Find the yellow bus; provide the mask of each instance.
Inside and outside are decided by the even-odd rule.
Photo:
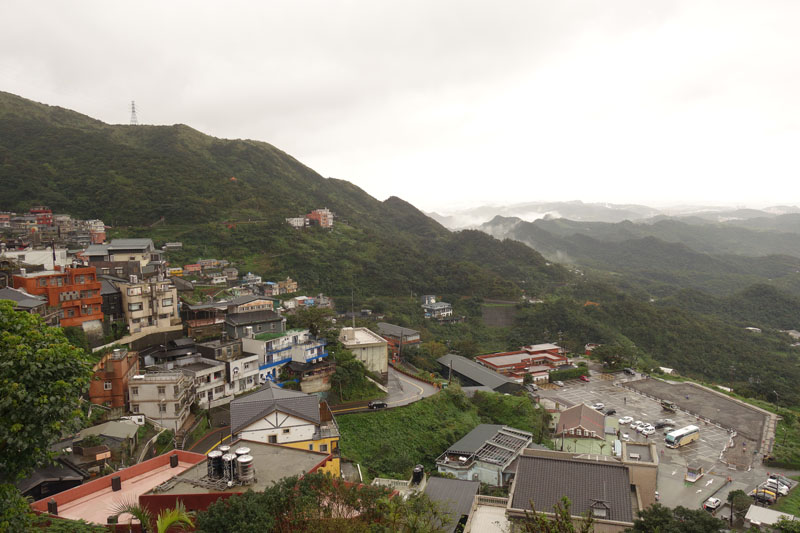
[[[182,276],[183,274],[183,270],[180,266],[176,268],[169,268],[168,271],[168,275],[175,276]]]

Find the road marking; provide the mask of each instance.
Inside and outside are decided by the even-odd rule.
[[[414,396],[413,395],[412,399],[418,396],[424,396],[424,389],[420,386],[408,380],[403,378],[402,376],[398,375],[398,379],[407,383],[418,389],[419,392]],[[394,405],[399,404],[408,400],[408,398],[404,399],[401,399],[394,402],[391,402],[387,405]],[[412,401],[407,403],[413,403],[413,399]]]
[[[364,406],[340,409],[337,410],[333,409],[330,411],[334,414],[337,414],[349,411],[350,411],[369,408],[366,405]]]
[[[675,475],[677,471],[673,471],[671,474],[673,477]]]
[[[226,440],[230,438],[231,434],[227,435],[222,439],[211,447],[208,451],[205,452],[205,456],[206,455],[212,451],[219,445]]]
[[[708,486],[713,483],[714,480],[713,479],[709,479],[707,483],[706,482],[706,486]]]

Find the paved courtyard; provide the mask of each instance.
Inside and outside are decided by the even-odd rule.
[[[603,402],[606,409],[612,408],[618,411],[610,417],[615,425],[620,417],[627,416],[653,424],[660,418],[672,418],[678,428],[692,424],[700,427],[700,439],[690,445],[676,449],[666,448],[662,429],[647,438],[623,425],[619,427],[621,433],[627,433],[633,442],[655,442],[659,456],[658,488],[662,503],[673,507],[679,505],[697,509],[711,494],[724,499],[728,492],[736,489],[749,490],[766,477],[766,471],[759,463],[750,470],[737,471],[720,461],[720,455],[727,447],[731,438],[729,427],[753,436],[760,435],[765,423],[764,415],[725,398],[695,387],[689,389],[686,384],[680,384],[673,390],[673,385],[655,380],[643,380],[619,374],[610,375],[593,374],[588,383],[576,380],[566,382],[564,387],[543,389],[540,395],[560,398],[573,404]],[[726,422],[731,425],[720,427],[680,410],[674,414],[663,410],[659,401],[624,387],[634,387],[652,396],[673,400],[681,409],[686,408],[711,420]],[[702,467],[706,475],[694,484],[684,481],[687,466]],[[690,398],[687,404],[686,393]]]

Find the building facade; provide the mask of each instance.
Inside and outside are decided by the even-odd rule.
[[[121,293],[123,311],[130,333],[153,333],[180,324],[177,290],[169,280],[161,280],[154,278],[147,280],[140,280],[135,276],[131,276],[128,282],[118,282],[117,285]]]
[[[90,401],[95,404],[104,404],[114,408],[129,408],[129,383],[133,376],[138,373],[139,368],[137,352],[132,352],[125,349],[114,349],[113,351],[105,354],[94,367],[94,373],[90,383],[89,394]]]
[[[24,290],[29,294],[47,297],[48,306],[58,310],[59,322],[62,327],[80,326],[86,322],[96,320],[103,321],[102,309],[101,283],[97,280],[95,268],[78,266],[63,268],[56,266],[54,270],[46,270],[27,274],[23,269],[20,275],[14,275],[13,280],[15,288]]]
[[[345,348],[351,351],[356,359],[360,360],[365,365],[366,369],[379,375],[384,382],[388,379],[388,342],[383,338],[377,334],[366,328],[361,327],[357,328],[347,327],[341,330],[339,340]]]

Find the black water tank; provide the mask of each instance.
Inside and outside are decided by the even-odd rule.
[[[424,467],[421,465],[416,465],[413,470],[412,479],[412,484],[419,484],[423,480],[424,474]]]
[[[111,479],[111,483],[112,491],[117,491],[121,490],[121,480],[120,476],[113,476]]]
[[[52,515],[58,515],[58,509],[57,502],[52,497],[49,501],[48,499],[47,507],[48,513]]]
[[[177,454],[172,454],[170,457],[170,464],[171,468],[173,468],[177,467],[179,463],[179,459]]]

